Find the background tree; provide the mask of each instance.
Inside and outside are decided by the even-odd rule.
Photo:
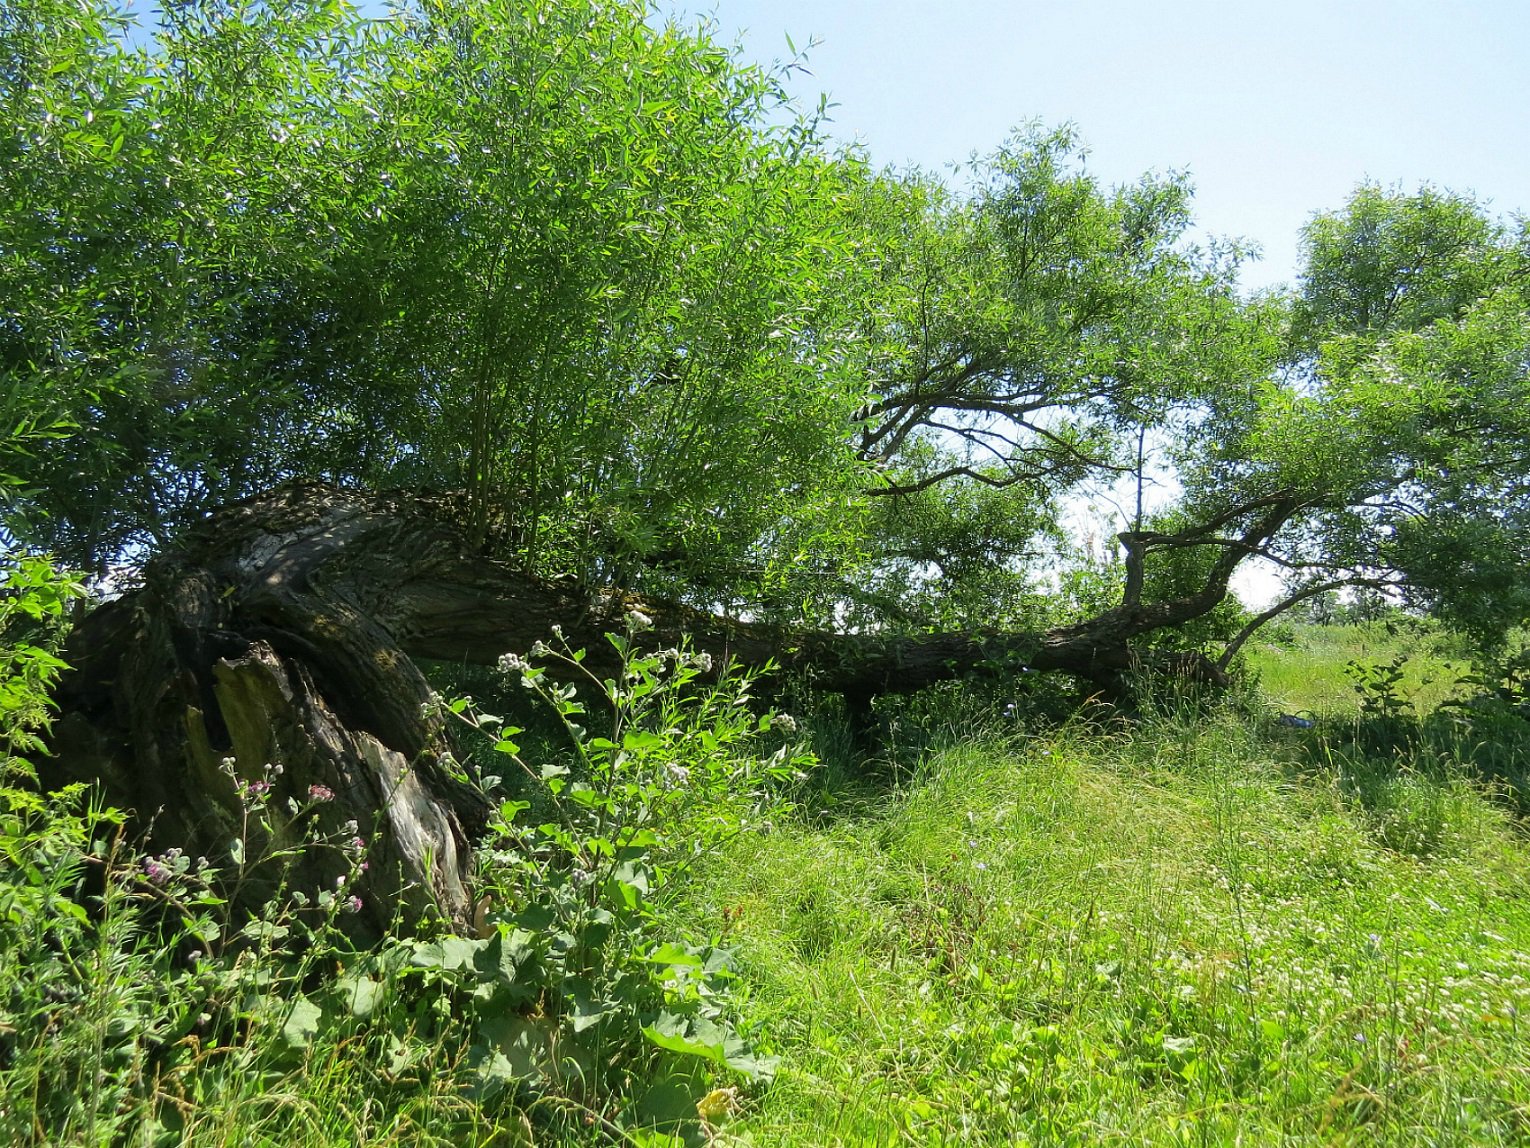
[[[1308,266],[1293,306],[1285,370],[1265,381],[1219,424],[1222,432],[1188,473],[1193,496],[1206,503],[1286,489],[1300,506],[1279,539],[1259,549],[1288,573],[1292,595],[1300,597],[1344,584],[1392,591],[1419,608],[1438,611],[1490,642],[1525,618],[1526,412],[1530,393],[1530,313],[1525,292],[1525,237],[1494,221],[1471,199],[1426,189],[1413,196],[1362,185],[1345,210],[1316,217],[1304,236]]]
[[[1234,290],[1237,248],[1196,249],[1185,241],[1191,189],[1182,177],[1148,178],[1120,188],[1105,188],[1085,170],[1085,153],[1071,130],[1048,132],[1033,125],[969,167],[970,193],[960,195],[920,173],[868,181],[859,209],[867,274],[844,345],[859,361],[869,395],[854,429],[855,448],[872,473],[863,494],[875,505],[862,567],[864,585],[883,588],[865,597],[848,589],[883,624],[900,618],[875,604],[914,590],[946,625],[1025,613],[1036,623],[1038,573],[1056,551],[1060,515],[1085,489],[1107,486],[1143,467],[1143,442],[1165,443],[1194,427],[1211,395],[1248,385],[1270,369],[1275,351],[1264,309],[1244,307]]]

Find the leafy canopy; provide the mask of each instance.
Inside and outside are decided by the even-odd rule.
[[[784,93],[784,71],[744,65],[701,28],[653,27],[643,5],[599,0],[427,0],[372,21],[343,4],[232,0],[172,6],[153,36],[131,41],[110,3],[16,0],[0,16],[0,194],[0,405],[11,434],[0,470],[15,475],[5,528],[91,571],[167,538],[210,506],[294,477],[455,491],[463,523],[483,548],[537,571],[652,590],[783,620],[911,628],[1040,618],[1070,508],[1084,491],[1127,490],[1120,607],[1138,623],[1181,625],[1219,603],[1237,563],[1259,553],[1285,568],[1295,597],[1344,583],[1394,588],[1489,635],[1526,614],[1526,239],[1464,196],[1363,186],[1341,211],[1316,216],[1305,233],[1306,266],[1297,292],[1246,299],[1236,291],[1237,246],[1190,244],[1191,187],[1174,174],[1103,187],[1073,132],[1027,127],[966,168],[961,186],[834,151]]]

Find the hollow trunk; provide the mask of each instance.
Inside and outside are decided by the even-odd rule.
[[[143,587],[92,612],[72,636],[47,782],[98,781],[108,802],[133,811],[156,847],[177,847],[225,865],[237,840],[246,858],[317,833],[342,845],[353,835],[368,841],[368,870],[345,895],[361,898],[351,931],[375,936],[399,913],[409,921],[434,911],[460,927],[472,914],[470,847],[490,812],[483,795],[453,774],[450,734],[428,705],[432,691],[412,660],[419,657],[490,664],[506,651],[524,652],[558,625],[571,645],[585,647],[596,670],[612,668],[604,633],[623,630],[627,612],[640,609],[654,621],[653,640],[668,645],[685,637],[718,660],[760,665],[771,659],[861,706],[878,694],[908,692],[973,672],[1058,669],[1108,684],[1133,665],[1129,637],[1176,620],[1174,612],[1131,602],[1086,624],[1034,634],[937,634],[897,638],[783,630],[618,592],[596,593],[534,577],[472,551],[447,502],[408,495],[373,495],[316,485],[293,485],[223,509],[145,567]],[[330,887],[346,867],[342,848],[302,850],[289,877],[301,887]],[[264,800],[275,830],[271,840],[248,841],[251,799]],[[271,887],[256,873],[245,898],[253,908]],[[1195,654],[1176,668],[1218,676],[1209,662]]]

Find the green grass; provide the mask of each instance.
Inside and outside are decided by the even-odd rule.
[[[917,783],[862,814],[825,827],[789,826],[722,859],[692,891],[688,911],[728,927],[746,958],[753,1013],[765,1043],[784,1058],[778,1078],[729,1127],[730,1143],[762,1145],[1025,1144],[1509,1144],[1530,1142],[1530,1033],[1519,1015],[1530,1003],[1530,856],[1503,812],[1465,781],[1408,775],[1381,810],[1336,770],[1296,776],[1276,732],[1263,737],[1245,721],[1226,718],[1091,734],[1073,730],[1031,741],[969,743],[934,755]]]
[[[363,1010],[331,981],[336,959],[234,948],[200,961],[154,911],[140,860],[73,804],[0,788],[0,843],[17,862],[0,879],[0,1143],[262,1145],[438,1144],[489,1148],[628,1143],[642,1148],[993,1145],[1530,1145],[1530,853],[1504,768],[1494,789],[1466,767],[1484,755],[1435,719],[1362,720],[1344,661],[1386,664],[1411,649],[1417,674],[1395,688],[1424,711],[1449,651],[1435,639],[1376,626],[1305,628],[1311,649],[1260,650],[1254,663],[1283,710],[1312,709],[1325,719],[1312,730],[1287,729],[1257,707],[1175,712],[1026,729],[1013,721],[952,734],[953,715],[980,711],[973,698],[937,697],[894,722],[887,766],[857,775],[831,721],[815,731],[832,763],[803,809],[771,816],[768,832],[733,833],[721,803],[706,802],[692,828],[722,846],[666,886],[660,930],[731,949],[738,961],[736,1022],[758,1051],[781,1057],[774,1083],[750,1083],[707,1061],[660,1079],[657,1058],[631,1057],[612,1093],[483,1087],[477,976],[344,958],[373,977]],[[629,1127],[650,1111],[685,1117],[713,1090],[713,1113],[736,1109],[726,1124],[671,1123],[662,1132]],[[64,905],[83,872],[102,868],[122,875],[85,915]],[[299,990],[323,1004],[323,1024],[299,1025]],[[1519,753],[1521,734],[1492,740],[1503,755]]]
[[[1354,681],[1344,668],[1351,662],[1378,667],[1405,657],[1397,692],[1420,713],[1427,713],[1458,693],[1455,682],[1469,668],[1466,653],[1455,638],[1428,630],[1377,621],[1368,623],[1294,626],[1289,642],[1256,641],[1248,647],[1246,656],[1263,692],[1273,705],[1289,713],[1309,713],[1321,717],[1349,719],[1360,710]]]

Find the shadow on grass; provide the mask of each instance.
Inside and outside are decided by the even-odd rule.
[[[1417,856],[1430,856],[1443,847],[1453,825],[1461,824],[1464,810],[1480,795],[1506,810],[1524,828],[1530,815],[1530,721],[1515,710],[1484,703],[1443,707],[1421,718],[1411,713],[1370,713],[1345,722],[1321,717],[1310,730],[1279,729],[1274,735],[1292,745],[1298,770],[1329,776],[1345,800],[1361,811],[1376,842],[1395,852]]]

